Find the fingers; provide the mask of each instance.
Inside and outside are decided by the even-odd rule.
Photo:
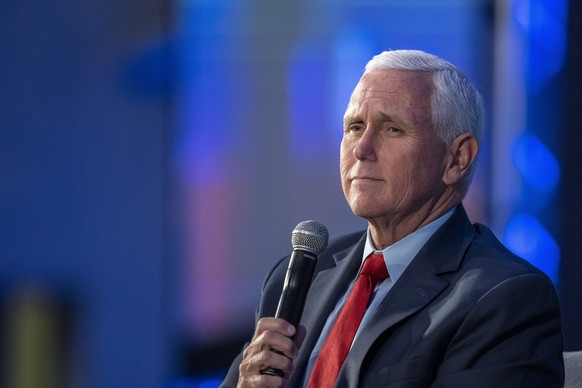
[[[258,322],[254,340],[270,349],[273,349],[292,359],[296,358],[297,348],[292,338],[295,335],[296,331],[294,327],[283,319],[275,318],[263,318]]]
[[[278,318],[262,318],[257,325],[253,339],[243,354],[243,359],[239,367],[239,387],[278,387],[285,386],[288,379],[294,371],[293,359],[295,358],[298,352],[298,343],[292,339],[296,332],[295,328],[287,322]],[[260,373],[268,368],[274,368],[282,371],[284,375],[281,377]],[[305,328],[302,328],[303,334],[299,335],[301,341],[303,341]]]

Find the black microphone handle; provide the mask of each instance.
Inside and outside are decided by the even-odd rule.
[[[301,318],[306,298],[313,276],[317,260],[317,256],[310,252],[298,249],[294,249],[292,253],[287,271],[282,293],[279,302],[275,317],[284,319],[297,328]],[[283,377],[284,373],[281,370],[269,367],[261,371],[262,374],[273,375]],[[278,350],[272,350],[281,354]]]
[[[292,252],[281,296],[279,302],[275,317],[284,319],[294,326],[298,325],[300,321],[309,287],[310,287],[317,260],[317,256],[313,253],[297,249]]]

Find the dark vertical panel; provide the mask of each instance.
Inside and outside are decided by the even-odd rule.
[[[564,171],[563,188],[563,197],[561,213],[562,217],[563,240],[561,244],[563,248],[562,255],[562,270],[559,288],[563,313],[563,327],[565,339],[566,349],[571,350],[582,349],[582,261],[580,257],[582,250],[581,226],[582,214],[582,172],[580,154],[582,147],[582,116],[580,112],[582,97],[582,47],[580,43],[582,39],[582,3],[578,1],[570,1],[568,31],[568,54],[566,70],[565,132],[563,146],[563,167]]]

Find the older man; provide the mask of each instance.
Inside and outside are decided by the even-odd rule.
[[[316,275],[308,295],[301,324],[298,328],[274,317],[289,258],[281,260],[266,277],[254,336],[231,368],[222,386],[257,387],[303,386],[314,387],[561,387],[563,383],[562,344],[559,306],[552,283],[544,274],[506,249],[484,225],[470,223],[461,202],[468,189],[482,137],[483,109],[480,95],[462,73],[451,64],[435,56],[419,51],[400,50],[380,53],[369,62],[351,97],[345,114],[340,168],[343,191],[354,214],[369,221],[367,231],[343,236],[331,242],[319,258]],[[270,368],[281,370],[282,377],[264,372]]]

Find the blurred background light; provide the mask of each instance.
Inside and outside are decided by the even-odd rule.
[[[544,145],[539,139],[532,135],[525,133],[516,141],[513,152],[513,159],[516,167],[526,182],[534,188],[540,191],[546,192],[556,190],[561,174],[559,163],[555,157]]]
[[[504,232],[504,239],[509,249],[519,256],[524,258],[543,271],[557,284],[559,275],[560,250],[556,241],[536,218],[528,214],[518,214],[509,221]]]

